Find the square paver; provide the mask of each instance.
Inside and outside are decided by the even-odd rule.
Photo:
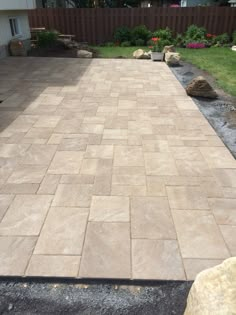
[[[232,256],[236,256],[236,238],[234,237],[236,234],[236,224],[235,226],[229,225],[220,225],[220,229],[224,239],[227,245]]]
[[[39,234],[51,202],[52,200],[52,196],[36,195],[17,195],[12,203],[8,209],[6,214],[0,224],[0,235],[9,235],[24,236],[37,235]]]
[[[131,202],[131,230],[133,238],[148,239],[176,239],[176,235],[174,226],[169,207],[168,201],[166,197],[132,197]]]
[[[53,201],[52,206],[67,207],[81,207],[85,208],[90,207],[92,191],[92,185],[69,184],[59,184]]]
[[[70,151],[57,151],[55,155],[49,168],[48,173],[51,174],[78,174],[80,169],[83,157],[83,153],[82,152]]]
[[[130,220],[129,205],[129,198],[127,197],[111,196],[93,196],[90,210],[90,214],[89,219],[90,221],[117,222],[127,222]]]
[[[83,245],[89,210],[85,208],[65,207],[51,207],[47,216],[46,220],[44,224],[34,252],[34,254],[42,254],[65,255],[81,255]]]
[[[58,148],[59,151],[85,151],[87,146],[88,140],[88,138],[87,137],[83,137],[79,138],[80,137],[76,138],[65,138],[61,140],[59,145]]]
[[[115,147],[114,160],[114,166],[128,166],[132,167],[133,166],[143,166],[144,164],[142,148],[139,146],[117,146]]]
[[[21,164],[38,165],[49,165],[56,151],[56,146],[52,145],[39,145],[33,144],[29,149],[25,155],[26,156],[22,159]]]
[[[162,280],[162,279],[169,280],[167,279],[176,280],[184,280],[185,278],[184,270],[179,250],[177,241],[173,240],[154,240],[136,239],[132,241],[132,275],[134,279],[143,279]]]
[[[196,186],[167,186],[167,193],[171,209],[180,209],[187,210],[191,209],[196,210],[204,210],[209,209],[209,206],[207,198],[204,193],[204,192],[200,187]]]
[[[79,275],[80,277],[99,278],[131,278],[130,245],[130,229],[128,223],[116,223],[90,222],[88,225],[83,253]]]
[[[211,268],[222,263],[224,259],[185,259],[183,260],[184,264],[185,272],[186,272],[187,280],[195,280],[196,276],[202,271],[206,269]]]
[[[178,175],[178,172],[175,163],[175,161],[171,155],[167,153],[144,153],[146,171],[147,175]]]
[[[236,162],[234,158],[228,150],[224,147],[201,147],[200,150],[202,154],[206,160],[208,164],[211,168],[236,168]]]
[[[4,276],[23,276],[29,260],[32,254],[37,238],[35,237],[6,236],[4,237],[0,236],[0,274]]]
[[[215,217],[217,224],[225,225],[236,225],[236,199],[218,198],[209,198],[209,203]]]
[[[59,255],[61,256],[48,255],[50,256],[44,255],[33,255],[30,261],[26,272],[26,276],[50,277],[76,277],[78,273],[80,262],[80,256],[65,256]]]
[[[113,145],[88,145],[87,148],[85,155],[85,158],[94,158],[109,159],[113,158]]]
[[[7,182],[11,184],[25,184],[30,183],[34,184],[41,183],[42,180],[45,175],[47,168],[46,166],[36,165],[19,165],[13,172],[11,176],[9,178]]]
[[[191,258],[212,259],[216,259],[225,258],[229,257],[229,253],[222,236],[216,223],[214,217],[210,212],[206,211],[179,211],[175,210],[177,211],[172,211],[174,222],[176,229],[178,237],[181,253],[183,258]]]
[[[0,194],[0,222],[7,210],[14,198],[14,195],[8,195]]]

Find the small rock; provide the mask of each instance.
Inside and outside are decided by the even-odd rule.
[[[234,51],[236,51],[236,46],[232,46],[231,50]]]
[[[77,57],[80,58],[92,58],[93,56],[92,52],[90,52],[86,50],[78,50],[77,53]]]
[[[165,54],[165,60],[167,64],[167,65],[172,66],[179,66],[180,56],[180,54],[178,53],[172,52],[168,52],[166,53]]]
[[[171,46],[165,46],[163,50],[163,53],[171,52],[175,52],[176,51],[174,45],[169,45]]]
[[[187,301],[187,306],[184,315],[231,315],[236,314],[236,257],[233,257],[226,260],[221,264],[209,269],[205,270],[198,274],[190,290]]]
[[[148,53],[144,53],[146,52],[142,49],[139,49],[133,52],[133,57],[136,59],[148,59],[149,57],[150,56],[146,55]]]
[[[188,95],[198,97],[212,98],[213,99],[217,98],[217,94],[211,86],[204,77],[200,76],[198,76],[198,77],[194,79],[188,84],[186,88],[185,88]]]

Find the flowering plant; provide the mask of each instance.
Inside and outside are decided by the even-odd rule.
[[[194,43],[189,43],[185,46],[188,48],[193,49],[201,49],[206,47],[204,43],[196,42],[192,42]]]
[[[217,36],[209,33],[207,33],[206,36],[208,39],[211,39],[216,37]]]
[[[148,47],[154,52],[162,52],[164,47],[162,46],[164,46],[162,41],[161,38],[157,37],[153,37],[152,39],[151,37],[151,41],[152,45]]]

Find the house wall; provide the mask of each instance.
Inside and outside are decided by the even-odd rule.
[[[0,0],[0,10],[25,10],[32,9],[36,8],[36,5],[35,0]]]
[[[31,37],[27,11],[0,11],[0,57],[2,57],[8,54],[8,45],[10,40],[15,38],[19,38],[29,49],[30,41],[30,37]],[[16,36],[17,37],[12,37],[10,25],[9,21],[9,17],[17,17],[19,22],[20,31],[20,35]]]

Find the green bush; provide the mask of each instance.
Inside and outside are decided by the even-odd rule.
[[[154,32],[153,33],[153,37],[162,38],[160,39],[164,40],[169,43],[170,46],[173,42],[173,39],[172,32],[167,26],[166,29],[160,29]]]
[[[205,39],[206,33],[206,29],[202,27],[199,27],[195,25],[190,25],[192,26],[189,26],[185,34],[185,45],[188,40],[193,41],[200,41]]]
[[[232,35],[232,41],[233,45],[236,45],[236,30],[235,30]]]
[[[112,42],[109,42],[105,43],[105,46],[108,47],[113,47],[114,45],[114,43]]]
[[[120,43],[128,41],[130,41],[131,36],[131,32],[129,28],[125,26],[117,28],[114,34],[114,41]]]
[[[185,39],[183,35],[181,34],[177,34],[175,39],[174,40],[174,45],[177,47],[184,47],[185,45]]]
[[[219,35],[215,37],[214,36],[213,43],[213,44],[217,44],[221,46],[223,46],[229,43],[230,42],[230,38],[228,34],[226,33]]]
[[[136,26],[136,27],[132,29],[131,34],[131,42],[132,44],[136,45],[136,41],[140,39],[143,40],[143,44],[144,46],[147,42],[152,36],[152,35],[151,31],[148,30],[146,26],[142,25],[138,26]]]
[[[145,41],[142,39],[137,39],[135,42],[135,46],[144,46],[145,45]]]
[[[54,45],[58,37],[58,33],[55,31],[43,31],[38,34],[38,43],[39,47],[50,47]]]
[[[129,41],[125,41],[121,43],[121,47],[130,47],[131,46],[131,42]]]

